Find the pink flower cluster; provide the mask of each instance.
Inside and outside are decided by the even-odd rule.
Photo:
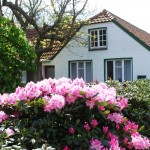
[[[65,98],[63,96],[56,94],[57,95],[53,95],[50,97],[46,96],[44,97],[45,101],[44,111],[46,112],[50,112],[52,110],[60,109],[64,107],[65,105]]]
[[[98,125],[98,121],[95,119],[94,119],[90,122],[92,126],[92,127],[96,127]]]
[[[1,111],[0,111],[0,122],[1,122],[7,119],[8,117],[7,113],[6,115],[5,112]]]
[[[87,98],[86,105],[90,107],[91,108],[93,108],[95,104],[95,100],[101,102],[106,101],[110,104],[114,104],[118,105],[121,109],[125,107],[126,107],[126,103],[121,100],[120,101],[116,100],[116,92],[115,88],[108,88],[105,83],[100,83],[96,85],[87,86],[83,79],[78,79],[72,80],[64,77],[59,79],[58,80],[49,78],[50,79],[45,79],[41,81],[36,83],[32,82],[26,83],[28,84],[24,87],[18,87],[15,92],[16,93],[6,94],[0,95],[0,105],[11,105],[16,103],[16,100],[21,100],[28,101],[41,97],[58,94],[59,95],[64,96],[65,100],[65,103],[71,104],[75,102],[78,98],[83,98],[81,97]]]
[[[150,148],[150,143],[149,139],[145,137],[143,138],[139,133],[135,132],[136,133],[133,133],[131,137],[132,139],[132,143],[135,149],[139,149],[142,150]]]
[[[96,119],[92,119],[92,122],[91,120],[90,125],[88,123],[86,122],[85,121],[84,128],[86,131],[90,131],[91,127],[89,126],[91,125],[93,128],[97,127],[98,125],[98,121]]]
[[[116,124],[121,124],[123,121],[123,116],[121,114],[117,113],[111,113],[113,114],[109,114],[107,117],[107,119],[110,119],[112,121],[118,123]]]
[[[124,127],[124,131],[127,132],[133,133],[137,131],[138,129],[138,125],[135,124],[135,123],[128,120],[127,119],[126,124]]]
[[[96,139],[91,139],[90,144],[90,150],[104,150],[104,146],[102,145],[101,141],[100,141]]]
[[[86,123],[84,124],[84,128],[86,131],[90,131],[91,128],[90,127],[88,123]]]
[[[73,135],[75,133],[75,129],[72,127],[69,128],[69,133]]]

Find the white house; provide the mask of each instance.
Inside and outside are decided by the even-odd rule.
[[[146,78],[150,79],[150,34],[138,28],[126,21],[111,13],[104,9],[102,12],[91,18],[91,21],[87,24],[83,26],[80,30],[85,33],[83,38],[88,42],[88,46],[79,46],[79,44],[76,40],[72,39],[68,45],[62,49],[57,51],[48,53],[44,53],[41,58],[43,60],[42,65],[42,73],[44,78],[53,77],[51,78],[69,77],[73,79],[77,77],[81,77],[88,82],[96,80],[100,81],[104,81],[110,78],[114,80],[124,81],[127,80],[135,80],[141,78]]]

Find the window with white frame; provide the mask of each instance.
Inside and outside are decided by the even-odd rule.
[[[108,28],[99,28],[101,29],[96,29],[90,30],[90,49],[98,49],[101,48],[99,49],[103,48],[107,48],[107,30],[106,29]]]
[[[129,81],[132,80],[132,59],[113,59],[115,60],[111,59],[113,60],[105,60],[105,64],[106,76],[105,75],[106,80],[112,79],[113,80],[125,81]]]
[[[70,63],[70,78],[73,79],[78,78],[76,77],[80,78],[84,78],[82,79],[87,82],[91,82],[92,80],[92,61],[73,61],[71,62]]]

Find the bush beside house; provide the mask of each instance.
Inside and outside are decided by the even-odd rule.
[[[126,97],[129,101],[128,108],[123,110],[123,114],[131,120],[136,122],[138,124],[144,128],[141,132],[141,133],[150,138],[150,80],[146,79],[139,79],[141,80],[131,81],[121,82],[109,80],[108,82],[107,80],[107,85],[110,86],[115,87],[117,91],[117,95],[120,96]]]
[[[1,128],[0,141],[0,145],[2,149],[9,148],[35,149],[39,148],[39,149],[51,147],[62,150],[77,150],[82,149],[99,150],[101,149],[106,150],[110,149],[114,150],[119,149],[125,150],[126,149],[146,149],[150,148],[150,143],[147,137],[143,137],[139,132],[143,129],[142,128],[124,116],[122,112],[127,106],[128,99],[121,97],[116,97],[116,91],[114,87],[109,87],[103,83],[92,85],[86,85],[82,79],[71,80],[66,78],[62,78],[58,80],[52,79],[49,78],[37,83],[30,82],[24,87],[18,87],[14,93],[0,95],[0,124]]]

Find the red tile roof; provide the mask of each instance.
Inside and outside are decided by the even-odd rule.
[[[112,22],[114,23],[122,29],[128,34],[131,36],[141,44],[149,50],[150,50],[150,34],[142,30],[128,22],[115,15],[104,9],[103,11],[91,18],[90,17],[90,22],[89,20],[88,24],[93,24],[107,22]],[[57,41],[54,43],[56,43],[54,47],[51,51],[43,53],[41,57],[41,60],[48,60],[52,59],[60,52],[64,45],[64,44]],[[29,40],[34,41],[34,38],[37,38],[38,36],[37,32],[35,30],[31,29],[29,29],[27,33],[27,36]]]

